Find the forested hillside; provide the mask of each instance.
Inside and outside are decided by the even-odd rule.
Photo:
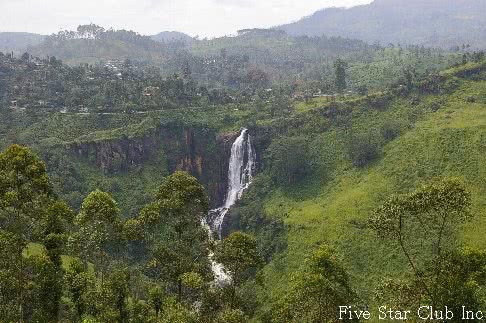
[[[262,91],[238,94],[229,102],[194,101],[197,108],[177,102],[151,111],[144,102],[133,101],[134,111],[69,110],[60,112],[33,105],[22,107],[24,101],[18,100],[14,107],[10,95],[19,89],[12,82],[30,74],[29,68],[47,70],[47,82],[72,73],[89,73],[85,68],[69,68],[56,60],[44,61],[27,56],[22,59],[3,56],[2,82],[7,90],[0,116],[3,153],[0,158],[2,243],[4,247],[2,274],[11,277],[8,287],[12,296],[0,306],[6,320],[80,320],[135,322],[244,322],[250,319],[264,322],[335,321],[339,304],[379,304],[392,298],[397,306],[433,302],[457,307],[464,303],[479,310],[485,301],[478,292],[485,282],[481,279],[485,261],[483,231],[486,206],[482,198],[485,192],[486,87],[484,53],[465,54],[447,70],[424,75],[402,68],[394,84],[378,92],[343,94],[350,81],[357,82],[345,60],[334,62],[331,95],[298,95],[299,89]],[[241,201],[228,213],[223,226],[223,242],[214,244],[200,224],[210,206],[220,206],[227,189],[227,167],[231,146],[242,126],[249,129],[258,160],[256,177]],[[143,67],[136,72],[97,74],[96,69],[90,71],[98,82],[120,83],[129,88],[147,79]],[[211,252],[233,278],[230,284],[215,285],[208,256]],[[394,223],[406,219],[406,226],[400,228],[401,241],[395,240]],[[156,86],[169,81],[159,77],[140,87]],[[426,226],[414,217],[400,218],[405,213],[427,218]],[[32,152],[13,143],[31,147],[46,162],[46,166]],[[79,83],[80,94],[90,88],[88,83]],[[105,98],[118,98],[117,92],[105,92]],[[385,55],[395,55],[398,49],[388,49]],[[49,97],[64,92],[40,92]]]
[[[157,77],[173,78],[174,74],[210,89],[237,90],[246,95],[276,87],[284,88],[289,92],[334,94],[334,65],[338,58],[346,62],[348,89],[355,92],[377,91],[398,84],[405,70],[417,77],[436,72],[452,64],[464,60],[462,51],[453,52],[416,46],[372,46],[360,41],[330,37],[293,37],[281,32],[254,29],[241,31],[238,37],[226,37],[189,43],[177,42],[160,43],[131,31],[105,29],[95,25],[79,26],[78,31],[66,31],[50,36],[41,44],[32,48],[23,57],[24,66],[10,67],[10,72],[4,72],[15,77],[13,70],[30,71],[30,75],[19,76],[37,81],[49,67],[46,60],[60,61],[71,67],[60,65],[55,74],[60,74],[57,82],[67,78],[66,74],[77,77],[75,87],[61,91],[79,91],[80,82],[85,87],[90,80],[99,89],[98,81],[110,79],[116,88],[127,87],[117,79],[134,80],[142,78],[145,85],[152,86]],[[121,96],[127,96],[134,90],[131,85]],[[133,103],[138,104],[141,98],[135,98]],[[18,53],[12,58],[22,58]]]
[[[149,36],[143,36],[133,31],[108,29],[107,31],[102,27],[92,24],[91,25],[79,26],[76,31],[62,31],[47,37],[45,41],[31,49],[32,54],[39,57],[56,56],[75,65],[83,63],[94,63],[114,59],[136,59],[142,61],[151,61],[159,64],[168,61],[170,50],[168,46],[162,43],[153,41]]]

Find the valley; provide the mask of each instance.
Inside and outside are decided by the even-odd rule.
[[[444,0],[423,4],[393,0],[376,0],[372,4],[344,9],[328,9],[281,28],[240,30],[238,35],[207,39],[194,38],[178,32],[165,32],[152,36],[90,24],[44,37],[21,34],[4,42],[0,32],[0,50],[15,45],[0,54],[0,295],[0,322],[165,323],[262,323],[420,321],[416,311],[430,317],[468,310],[473,320],[486,303],[486,238],[486,59],[481,38],[475,27],[448,16],[451,9],[475,14],[482,7],[482,1],[438,7]],[[441,12],[436,21],[448,20],[454,26],[468,25],[447,37],[439,33],[418,35],[413,28],[388,31],[378,37],[368,20],[382,17],[382,11],[397,14],[390,6],[409,11],[412,4],[423,9],[413,14],[423,23],[429,12]],[[322,36],[321,29],[349,15],[362,18]],[[370,27],[357,33],[360,24]]]

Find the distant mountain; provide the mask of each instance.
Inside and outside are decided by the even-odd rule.
[[[170,42],[181,41],[186,43],[190,43],[195,41],[195,39],[188,35],[187,34],[175,31],[165,31],[156,35],[150,36],[153,40],[160,42]]]
[[[411,44],[417,44],[429,46],[438,46],[447,48],[468,43],[477,48],[486,48],[486,0],[376,0],[370,4],[354,7],[348,9],[340,8],[332,8],[321,10],[310,16],[293,23],[277,27],[277,29],[283,30],[292,35],[322,36],[320,35],[347,37],[371,42]]]
[[[73,66],[82,63],[96,63],[100,61],[131,59],[138,61],[162,63],[166,61],[168,57],[173,56],[169,45],[152,40],[151,37],[141,35],[133,31],[106,29],[100,26],[92,24],[79,26],[76,31],[63,31],[45,38],[43,42],[31,48],[30,53],[35,56],[39,57],[54,56]]]
[[[0,32],[0,51],[23,51],[27,49],[27,47],[34,46],[40,44],[44,40],[46,36],[31,33],[15,32]]]

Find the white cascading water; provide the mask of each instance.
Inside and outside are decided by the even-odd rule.
[[[256,154],[252,146],[251,137],[248,133],[248,129],[243,128],[239,136],[232,145],[228,173],[228,188],[226,197],[223,206],[219,208],[211,210],[208,215],[209,225],[205,223],[210,231],[211,238],[216,232],[220,240],[221,238],[224,219],[229,210],[241,197],[243,193],[250,185],[254,174],[256,162]],[[212,260],[213,255],[210,255],[212,263],[212,269],[218,282],[224,282],[230,280],[224,271],[222,265]]]

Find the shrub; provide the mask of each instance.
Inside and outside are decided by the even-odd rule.
[[[429,106],[432,111],[435,112],[441,109],[442,105],[440,102],[434,102],[436,101],[432,102]]]
[[[282,185],[294,184],[301,181],[309,174],[311,167],[310,155],[307,140],[302,137],[286,137],[273,142],[268,148],[266,157],[273,182]]]
[[[386,142],[388,142],[393,140],[397,138],[400,134],[400,126],[397,122],[393,121],[389,120],[391,121],[386,121],[383,125],[381,129],[381,133]]]
[[[372,135],[365,135],[367,136],[353,138],[349,147],[349,156],[351,160],[354,167],[363,167],[367,165],[371,162],[375,160],[379,157],[379,149],[377,144]]]
[[[420,99],[418,96],[415,95],[411,97],[409,101],[410,105],[415,106],[419,105],[421,100]]]

